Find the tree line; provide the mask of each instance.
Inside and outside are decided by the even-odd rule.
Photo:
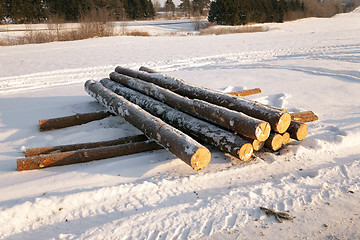
[[[4,20],[15,23],[30,23],[47,22],[56,19],[64,21],[78,21],[87,18],[96,18],[100,20],[104,19],[105,20],[144,19],[155,18],[155,11],[151,0],[31,0],[0,0],[0,20]]]
[[[330,17],[336,14],[343,12],[343,5],[341,0],[216,0],[211,3],[208,18],[209,22],[214,22],[218,24],[237,25],[246,24],[252,22],[262,23],[265,22],[282,22],[286,20],[292,20],[307,17]]]

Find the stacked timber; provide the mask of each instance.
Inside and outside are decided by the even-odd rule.
[[[210,163],[211,153],[203,144],[215,146],[223,152],[231,155],[243,161],[248,161],[253,155],[253,151],[259,151],[264,147],[273,151],[277,151],[292,139],[300,141],[306,137],[308,128],[306,122],[314,121],[319,118],[311,111],[290,114],[288,111],[244,98],[242,97],[262,92],[259,88],[235,92],[225,93],[189,84],[182,80],[164,75],[146,67],[142,67],[137,71],[118,66],[108,77],[99,81],[90,80],[85,83],[86,92],[104,106],[105,110],[101,112],[74,115],[60,118],[39,120],[39,131],[44,131],[77,125],[102,119],[114,115],[121,116],[144,134],[108,141],[27,149],[25,158],[18,159],[17,166],[19,171],[91,161],[147,151],[161,149],[167,150],[197,171],[204,169]]]

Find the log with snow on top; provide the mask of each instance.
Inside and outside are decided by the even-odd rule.
[[[177,110],[161,102],[141,93],[126,87],[109,79],[102,79],[100,82],[107,88],[141,107],[150,113],[160,118],[171,125],[191,136],[208,144],[215,146],[225,152],[237,157],[242,161],[246,161],[251,158],[253,151],[251,144],[237,136],[233,133],[207,122],[191,116],[183,112]]]
[[[106,88],[97,81],[89,80],[85,84],[85,90],[94,98],[114,114],[122,116],[122,117],[141,131],[148,137],[154,140],[166,149],[189,165],[195,170],[198,171],[204,168],[209,164],[211,157],[210,151],[205,147],[190,137],[156,117],[147,112],[140,107],[130,102],[124,98],[118,95]]]
[[[317,115],[313,112],[311,111],[301,111],[303,112],[292,113],[290,114],[291,116],[292,121],[302,122],[303,123],[315,121],[319,119]]]
[[[115,71],[121,74],[147,81],[168,89],[181,95],[194,99],[199,99],[221,106],[225,107],[268,122],[273,130],[280,133],[284,133],[290,125],[291,118],[289,113],[285,110],[272,107],[247,99],[229,95],[228,94],[189,84],[182,80],[157,73],[149,73],[142,71],[137,71],[118,66]]]
[[[200,100],[184,97],[154,84],[114,72],[109,75],[111,79],[125,86],[138,91],[144,94],[154,98],[180,111],[184,112],[193,116],[210,122],[247,137],[261,141],[265,141],[269,136],[271,128],[269,123],[229,109]]]

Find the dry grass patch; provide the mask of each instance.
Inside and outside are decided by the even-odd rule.
[[[143,31],[134,30],[134,31],[125,32],[125,35],[128,36],[139,36],[148,37],[152,35],[148,32],[144,31]]]
[[[200,35],[218,35],[227,34],[242,33],[246,33],[263,32],[268,31],[268,27],[258,26],[239,26],[235,27],[231,26],[215,26],[217,27],[212,27],[204,29],[203,28],[200,32]]]

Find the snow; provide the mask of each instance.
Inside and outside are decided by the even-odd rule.
[[[0,47],[0,239],[275,239],[360,239],[360,95],[360,39],[360,9],[351,13],[341,14],[329,19],[308,18],[292,22],[265,24],[270,27],[268,32],[210,36],[107,37],[70,42],[56,42],[46,44]],[[197,172],[165,150],[161,150],[93,162],[22,172],[16,172],[16,159],[22,157],[24,148],[107,140],[141,133],[118,116],[78,126],[40,133],[37,124],[38,119],[50,118],[95,111],[103,108],[84,91],[83,85],[87,79],[99,80],[106,77],[117,65],[137,69],[142,65],[201,86],[218,90],[261,88],[262,94],[247,97],[255,100],[291,111],[312,110],[319,116],[319,121],[309,123],[309,135],[304,141],[291,143],[277,153],[263,152],[256,153],[257,157],[245,163],[223,154],[211,146],[212,160],[204,170]],[[267,217],[260,206],[287,212],[295,219],[279,224],[274,217]]]

